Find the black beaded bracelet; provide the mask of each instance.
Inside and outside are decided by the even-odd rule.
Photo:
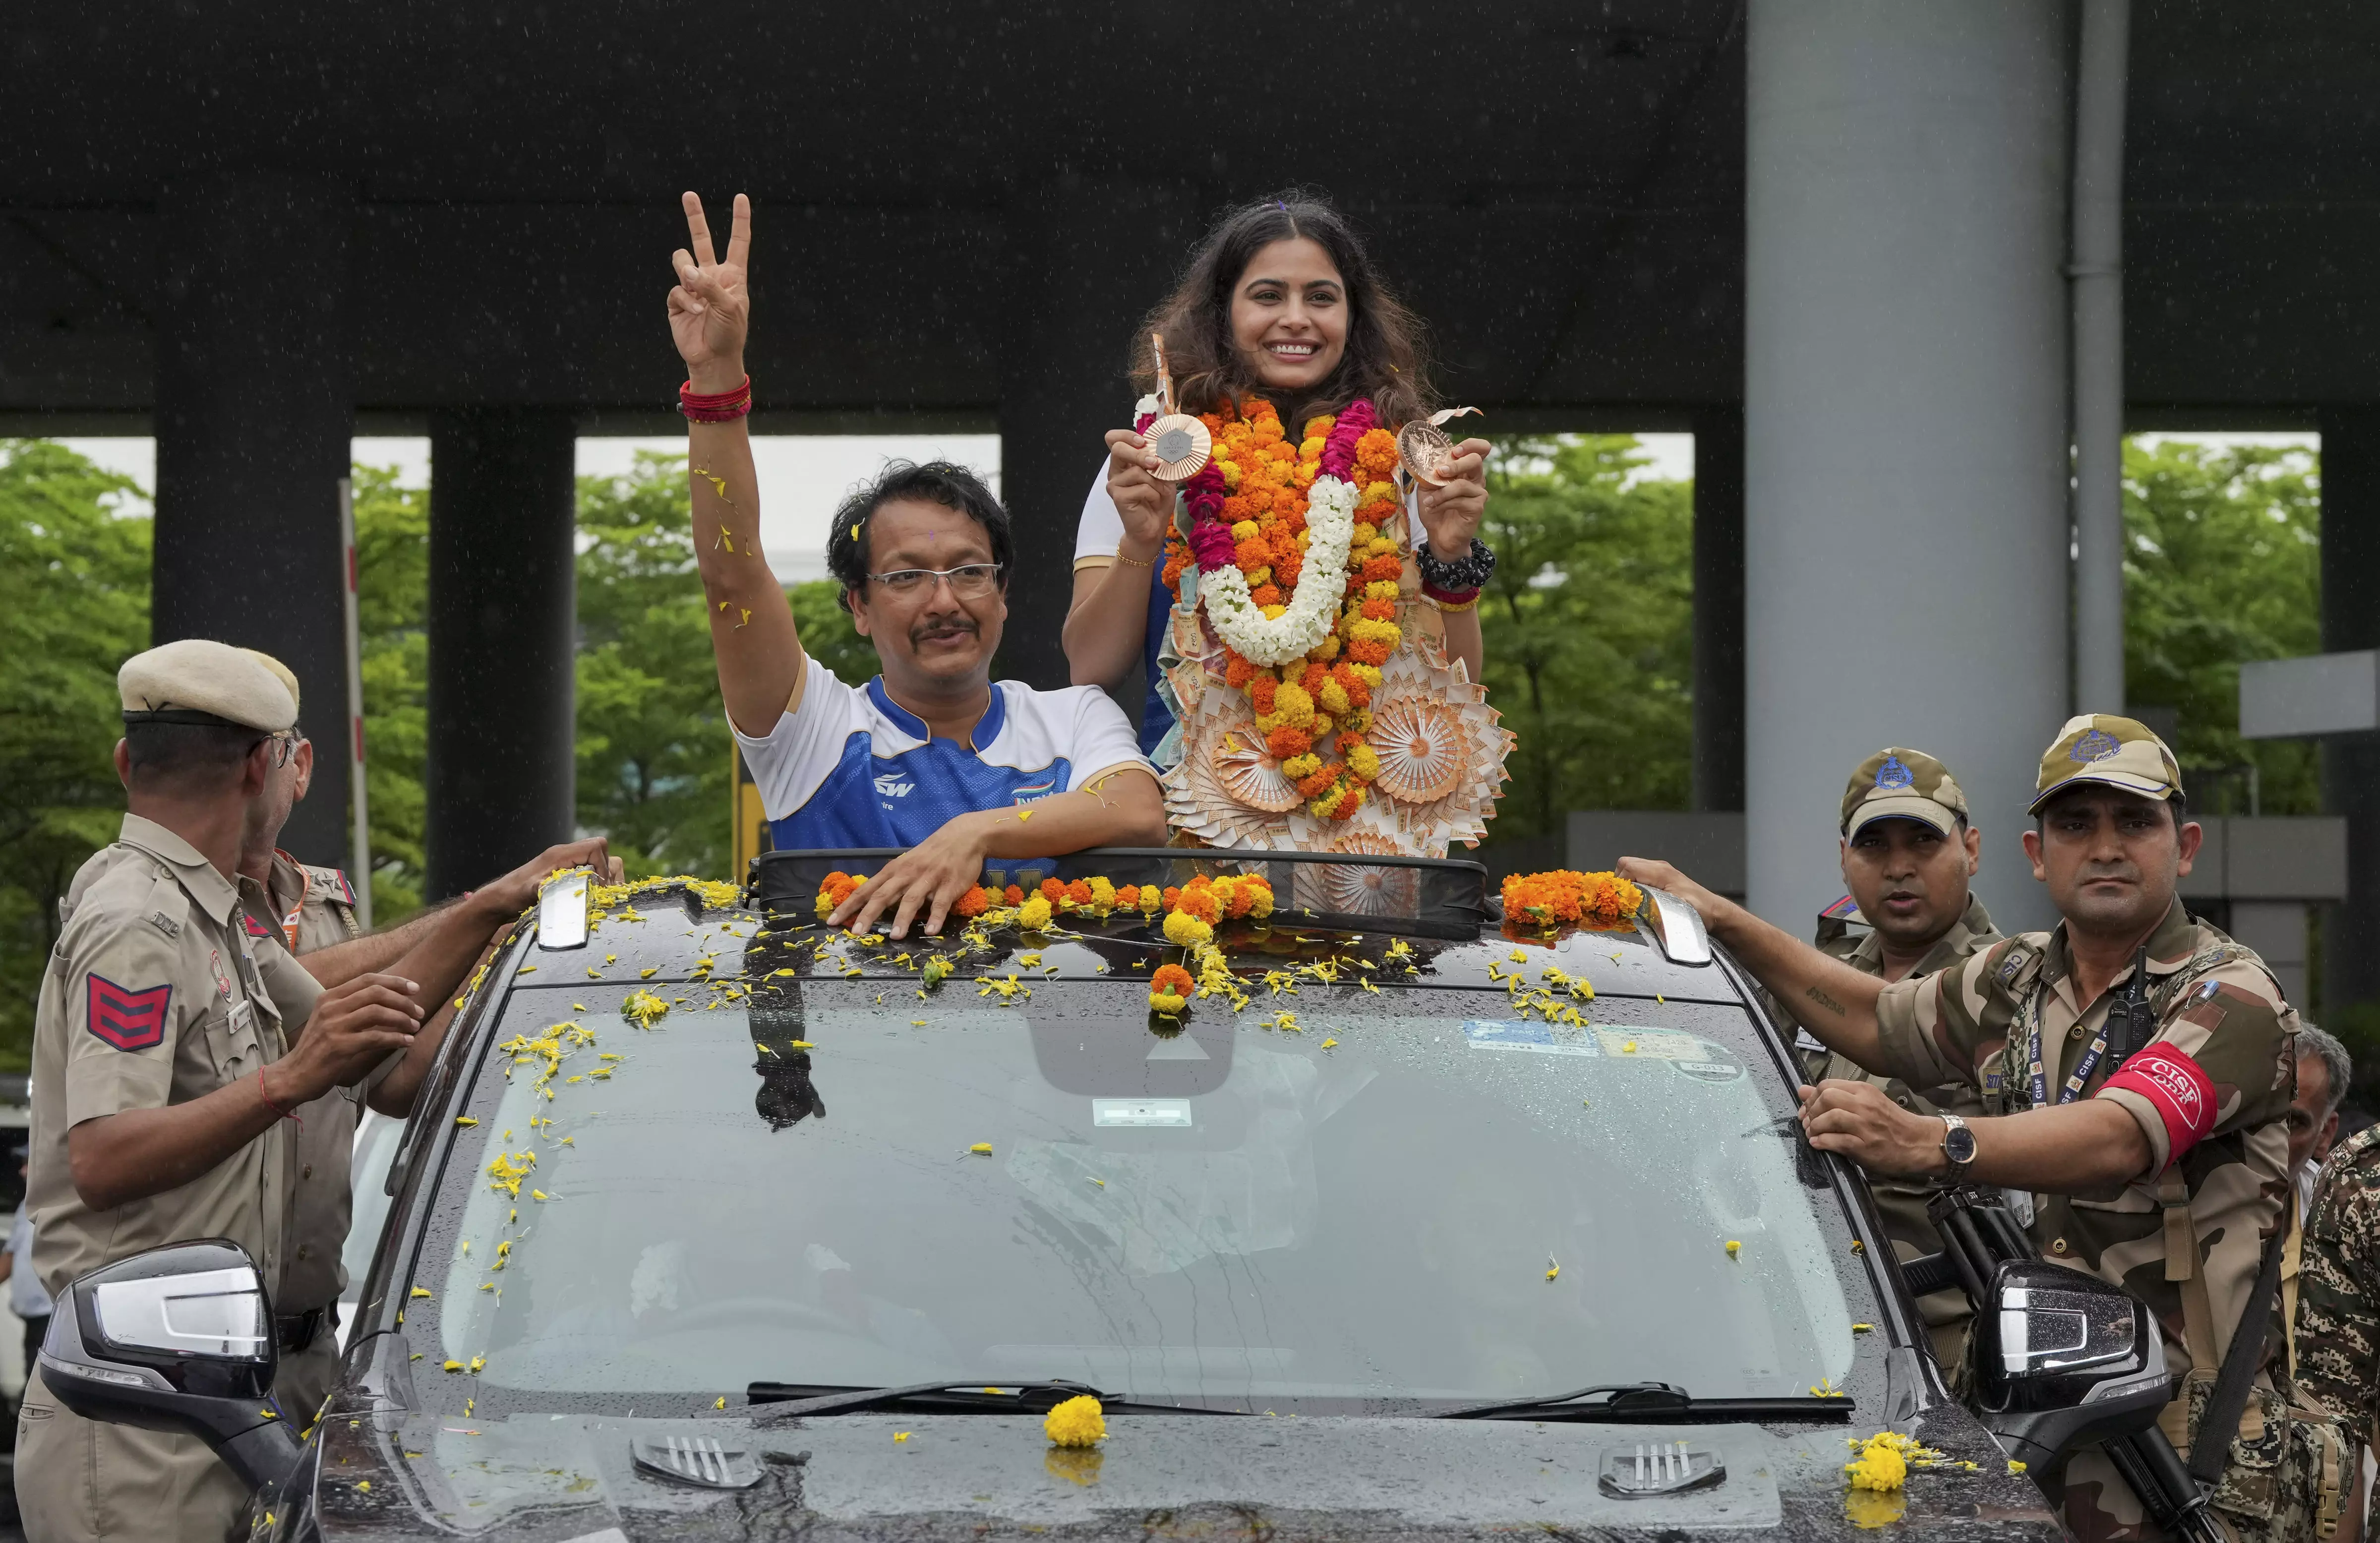
[[[1457,593],[1481,589],[1495,572],[1496,557],[1492,550],[1475,536],[1465,555],[1451,564],[1438,559],[1427,540],[1415,545],[1415,556],[1420,577],[1427,589]]]

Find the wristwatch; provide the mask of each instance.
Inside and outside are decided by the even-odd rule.
[[[1947,1129],[1940,1146],[1949,1166],[1949,1177],[1951,1183],[1964,1182],[1967,1172],[1976,1154],[1976,1138],[1964,1119],[1953,1114],[1940,1114]]]

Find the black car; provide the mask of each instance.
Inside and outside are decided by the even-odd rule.
[[[230,1245],[178,1245],[108,1267],[68,1290],[42,1360],[48,1385],[82,1413],[200,1431],[256,1482],[259,1537],[754,1538],[827,1531],[917,1538],[1207,1531],[1235,1537],[1845,1530],[1897,1516],[1934,1536],[2061,1537],[2052,1508],[2009,1452],[2050,1455],[2088,1424],[2058,1410],[1995,1418],[2008,1449],[1949,1396],[1862,1184],[1800,1136],[1788,1049],[1690,910],[1654,893],[1619,930],[1505,924],[1475,864],[1165,852],[1082,854],[1057,873],[1183,884],[1194,872],[1267,871],[1278,909],[1220,927],[1229,972],[1177,1019],[1151,1014],[1148,980],[1179,955],[1139,912],[1063,911],[1047,930],[892,942],[829,932],[812,902],[829,868],[867,872],[885,853],[770,855],[746,890],[674,881],[612,895],[565,881],[474,987],[389,1172],[390,1206],[330,1405],[272,1418],[270,1310],[247,1258]],[[2062,1370],[2065,1403],[2150,1415],[2166,1394],[2154,1336],[2120,1294],[2069,1272],[2126,1339],[2080,1383],[2058,1324],[2010,1298],[1984,1371],[1998,1407],[2024,1409],[2028,1376]],[[1894,1494],[1851,1490],[1844,1469],[1858,1440],[1889,1428],[1940,1452]],[[1085,1392],[1101,1400],[1106,1439],[1091,1449],[1052,1445],[1044,1415]]]

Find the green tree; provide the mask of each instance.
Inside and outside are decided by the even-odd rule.
[[[1692,743],[1691,662],[1692,483],[1633,479],[1648,462],[1632,435],[1501,438],[1488,469],[1489,500],[1482,535],[1500,555],[1497,573],[1480,602],[1490,699],[1518,740],[1507,764],[1511,775],[1487,844],[1491,847],[1536,838],[1560,843],[1572,808],[1682,808],[1688,799]]]
[[[419,909],[425,875],[428,542],[429,492],[400,484],[398,468],[356,464],[351,470],[352,503],[357,527],[359,650],[365,702],[366,759],[375,925],[387,926]]]
[[[2252,445],[2228,447],[2171,442],[2150,447],[2134,441],[2125,446],[2126,599],[2126,690],[2130,702],[2175,711],[2177,753],[2202,811],[2248,813],[2247,769],[2254,767],[2264,814],[2312,814],[2321,808],[2317,753],[2312,740],[2246,741],[2238,734],[2238,669],[2244,661],[2319,653],[2320,495],[2317,459],[2310,451]]]
[[[115,837],[125,804],[112,757],[122,729],[115,675],[122,660],[148,645],[151,521],[138,487],[61,445],[41,441],[0,440],[0,582],[8,597],[0,616],[0,784],[9,791],[0,807],[0,1066],[26,1066],[42,968],[59,930],[57,904],[84,858]]]

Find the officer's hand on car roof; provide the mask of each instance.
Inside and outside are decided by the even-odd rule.
[[[1615,867],[1620,876],[1640,886],[1658,890],[1685,901],[1700,914],[1706,926],[1716,927],[1730,903],[1704,888],[1666,860],[1621,857]]]
[[[600,883],[617,883],[623,881],[624,864],[609,855],[606,839],[598,836],[555,845],[522,866],[481,887],[474,895],[492,911],[508,916],[516,914],[536,901],[540,885],[554,872],[579,867],[590,867]]]

